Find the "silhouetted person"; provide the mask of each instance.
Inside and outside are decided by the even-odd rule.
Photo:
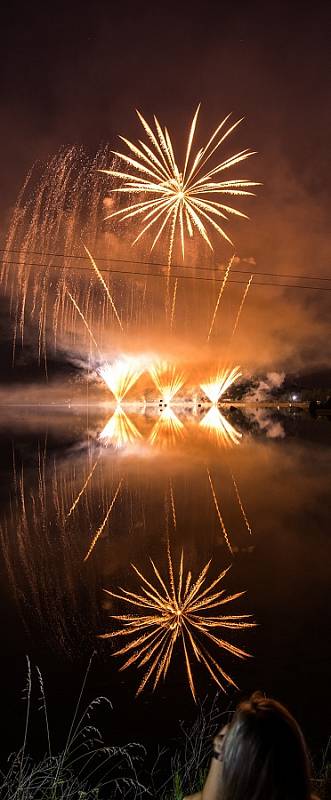
[[[299,726],[286,708],[279,703],[256,692],[249,699],[238,706],[230,724],[222,729],[214,741],[214,751],[208,775],[202,792],[189,796],[197,800],[312,800],[311,789],[310,762],[304,738]]]

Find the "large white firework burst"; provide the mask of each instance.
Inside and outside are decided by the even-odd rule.
[[[113,151],[115,156],[126,165],[127,171],[118,168],[101,170],[121,181],[121,185],[110,192],[129,195],[130,200],[128,205],[110,214],[106,219],[117,217],[122,221],[135,218],[140,221],[140,229],[133,243],[137,243],[149,230],[154,234],[151,247],[152,251],[163,233],[169,237],[168,262],[170,267],[176,235],[179,236],[183,259],[185,255],[185,239],[193,237],[195,230],[213,251],[213,246],[210,238],[211,228],[231,244],[231,240],[222,227],[223,223],[231,215],[248,218],[243,212],[219,201],[219,195],[245,196],[255,194],[251,190],[257,183],[245,178],[233,178],[221,181],[222,173],[253,155],[254,151],[245,148],[210,168],[211,159],[228,137],[240,123],[240,119],[229,125],[230,114],[225,117],[213,133],[205,146],[192,153],[193,144],[200,104],[195,112],[189,133],[183,169],[178,168],[171,139],[167,128],[162,129],[158,119],[154,116],[155,132],[138,110],[137,113],[148,139],[148,144],[140,139],[136,144],[121,136],[128,149],[128,154]]]

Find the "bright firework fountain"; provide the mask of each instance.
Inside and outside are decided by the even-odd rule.
[[[234,367],[232,370],[226,369],[218,373],[216,377],[211,381],[205,384],[200,384],[201,389],[214,406],[226,392],[241,375],[239,367]]]
[[[166,361],[159,361],[152,366],[149,370],[150,375],[154,383],[162,398],[163,403],[169,404],[184,384],[185,380],[185,376],[177,370],[176,366]]]
[[[143,368],[138,360],[133,358],[122,358],[111,364],[105,364],[97,370],[107,386],[113,394],[118,404],[121,404],[128,392],[137,381],[143,372]]]

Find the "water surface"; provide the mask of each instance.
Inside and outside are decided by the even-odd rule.
[[[246,592],[227,607],[227,614],[251,613],[257,628],[225,632],[224,638],[252,655],[242,660],[211,645],[212,654],[241,689],[227,688],[223,707],[258,687],[286,703],[298,717],[314,750],[324,745],[330,732],[331,705],[329,683],[331,657],[329,592],[331,571],[330,506],[331,426],[329,418],[312,419],[305,411],[287,414],[275,410],[191,409],[126,408],[125,413],[113,409],[37,407],[1,410],[1,570],[2,686],[9,713],[8,746],[19,745],[24,706],[19,696],[25,680],[25,653],[41,668],[49,698],[51,721],[57,738],[70,715],[91,651],[97,650],[87,687],[87,698],[101,693],[111,698],[114,708],[110,740],[166,741],[179,732],[179,720],[194,719],[196,712],[188,684],[183,652],[178,642],[166,679],[153,692],[149,683],[137,700],[134,696],[142,675],[135,665],[121,673],[123,658],[114,656],[114,643],[97,637],[115,627],[109,613],[119,613],[120,605],[104,589],[140,592],[140,581],[131,564],[154,581],[151,557],[167,582],[167,545],[169,541],[176,573],[183,549],[185,567],[195,578],[210,558],[210,580],[231,564],[223,585],[228,593]],[[207,669],[191,660],[198,698],[213,697],[216,688]],[[117,491],[116,499],[102,530],[103,523]]]

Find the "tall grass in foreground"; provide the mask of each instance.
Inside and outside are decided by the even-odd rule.
[[[212,740],[222,725],[229,721],[229,716],[233,712],[233,708],[221,712],[219,708],[219,698],[217,694],[212,704],[208,706],[206,702],[200,707],[198,717],[191,727],[182,726],[182,741],[173,748],[160,753],[151,776],[152,780],[151,792],[152,796],[161,800],[182,800],[186,795],[201,791],[209,767],[212,748]],[[312,764],[312,771],[313,775],[312,788],[315,797],[319,800],[331,800],[331,737],[322,753],[322,757]],[[166,773],[169,777],[164,782],[160,782],[157,775],[159,763],[164,757],[168,760]],[[162,775],[165,772],[163,764]]]
[[[331,800],[331,736],[328,741],[327,745],[322,754],[322,758],[320,766],[314,769],[313,789],[321,800]]]
[[[29,756],[28,747],[32,692],[32,673],[30,661],[27,658],[26,710],[22,749],[8,758],[8,768],[0,772],[0,800],[90,800],[102,797],[112,800],[118,797],[134,800],[146,794],[147,790],[138,778],[138,770],[145,755],[144,747],[136,743],[128,744],[123,747],[117,746],[106,746],[99,728],[93,722],[93,713],[102,705],[112,709],[110,701],[104,697],[98,697],[82,710],[82,699],[93,656],[92,656],[86,672],[63,750],[55,755],[52,751],[50,731],[45,692],[42,677],[38,667],[36,671],[40,693],[40,709],[44,717],[45,729],[46,753],[41,759],[36,761]]]
[[[181,737],[159,751],[156,759],[150,756],[147,760],[155,765],[150,769],[145,764],[146,751],[141,744],[132,743],[121,746],[106,746],[99,728],[93,722],[94,713],[104,707],[112,709],[110,701],[104,697],[98,697],[82,710],[83,695],[92,661],[92,656],[85,675],[63,750],[59,753],[53,753],[45,692],[40,670],[36,667],[35,675],[39,689],[40,709],[45,727],[45,755],[37,761],[29,755],[28,747],[32,698],[32,672],[30,662],[27,658],[27,681],[25,691],[26,710],[22,746],[20,750],[9,757],[6,768],[0,772],[0,800],[115,800],[119,798],[134,800],[144,797],[154,800],[182,800],[185,795],[200,791],[204,783],[209,764],[213,738],[220,727],[228,721],[230,709],[220,711],[218,694],[210,705],[206,700],[200,707],[196,719],[192,726],[181,725]],[[331,800],[331,738],[322,755],[321,764],[314,769],[313,789],[321,800]]]
[[[209,766],[213,738],[222,725],[228,721],[230,709],[220,711],[219,704],[219,695],[217,694],[210,706],[206,700],[200,707],[196,719],[192,726],[181,725],[181,739],[176,741],[172,746],[160,752],[151,774],[151,792],[153,796],[165,800],[181,800],[185,795],[200,791],[204,783]],[[163,775],[168,776],[162,780]]]

